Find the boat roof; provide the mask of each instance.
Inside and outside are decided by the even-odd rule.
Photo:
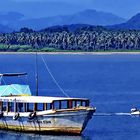
[[[30,85],[24,85],[16,84],[13,84],[9,85],[0,85],[0,96],[11,96],[11,95],[15,96],[19,96],[26,95],[31,96],[31,92],[29,86]]]
[[[0,76],[8,77],[19,76],[27,75],[27,73],[2,73],[4,74],[0,74]]]
[[[53,97],[39,96],[12,96],[10,97],[0,97],[0,101],[7,102],[13,102],[28,103],[53,103],[55,101],[59,101],[74,100],[85,101],[89,99],[83,98],[74,98],[60,97]]]

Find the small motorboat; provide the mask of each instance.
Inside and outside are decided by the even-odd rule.
[[[132,108],[130,114],[133,115],[140,115],[140,110],[139,110],[136,108]]]

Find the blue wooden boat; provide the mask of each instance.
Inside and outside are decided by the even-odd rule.
[[[31,93],[28,85],[13,84],[11,85],[0,86],[0,129],[13,130],[23,132],[34,132],[48,134],[74,134],[78,135],[82,133],[83,129],[84,130],[96,109],[97,108],[90,107],[90,103],[89,99],[81,98],[58,97],[34,96],[31,96]],[[23,74],[1,74],[0,76],[16,76],[21,75]]]
[[[89,107],[89,101],[88,99],[76,98],[49,97],[33,96],[12,96],[10,97],[0,97],[0,107],[1,111],[0,116],[0,128],[3,129],[20,131],[29,132],[49,133],[68,134],[80,134],[85,128],[88,122],[92,117],[93,113],[95,112],[95,108],[93,108]]]

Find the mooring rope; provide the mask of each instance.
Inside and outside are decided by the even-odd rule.
[[[64,96],[69,97],[69,96],[63,89],[57,81],[53,75],[46,62],[43,56],[41,54],[41,57],[46,69],[50,75],[53,80],[53,81],[62,93]]]

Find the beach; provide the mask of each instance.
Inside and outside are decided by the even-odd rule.
[[[140,55],[140,52],[37,52],[39,54],[47,54],[52,55],[50,54],[55,55],[60,55],[58,54],[62,55],[60,54],[69,55],[119,55],[117,54],[122,55],[120,54],[125,55],[132,55],[130,54],[135,55]],[[7,54],[10,55],[8,54],[13,54],[11,55],[16,54],[14,55],[19,54],[17,55],[22,54],[36,54],[36,52],[4,52],[0,52],[0,54],[5,54],[3,55]]]

